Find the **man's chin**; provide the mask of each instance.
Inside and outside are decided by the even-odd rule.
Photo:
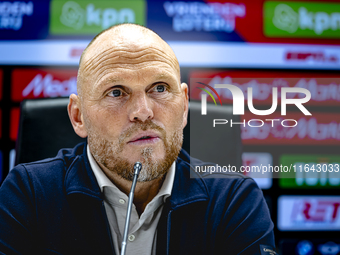
[[[139,162],[143,164],[151,164],[153,161],[155,164],[159,161],[163,161],[166,160],[166,154],[164,151],[158,150],[153,149],[155,148],[149,147],[145,147],[143,148],[142,148],[137,151],[130,152],[120,155],[120,157],[131,165],[133,165],[137,162]]]
[[[134,165],[136,162],[140,162],[142,164],[142,168],[138,180],[140,182],[145,182],[154,180],[163,176],[171,165],[168,158],[165,157],[165,153],[155,152],[150,148],[147,147],[137,153],[121,155],[117,157],[113,167],[110,167],[110,170],[113,171],[126,180],[133,181]]]

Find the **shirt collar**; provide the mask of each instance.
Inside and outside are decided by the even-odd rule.
[[[113,187],[114,189],[118,189],[109,179],[102,170],[97,163],[93,157],[89,149],[89,145],[87,145],[87,154],[89,161],[91,167],[99,186],[101,190],[102,193],[105,186],[106,187]],[[157,195],[157,197],[164,196],[164,200],[171,195],[172,190],[174,181],[176,165],[174,161],[167,173],[163,183]]]

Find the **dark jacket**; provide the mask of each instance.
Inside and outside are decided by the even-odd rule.
[[[47,159],[42,161],[20,165],[11,170],[0,189],[0,254],[115,254],[110,231],[101,192],[89,164],[86,152],[86,144],[80,144],[72,149],[62,149],[55,158]],[[261,254],[260,249],[261,245],[274,246],[273,225],[261,191],[252,179],[240,177],[230,178],[190,178],[190,158],[186,152],[182,151],[176,162],[176,172],[171,196],[166,201],[157,230],[157,254],[181,254],[185,255],[194,254]]]

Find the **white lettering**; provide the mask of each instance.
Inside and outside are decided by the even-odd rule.
[[[99,9],[95,10],[95,8],[93,4],[89,4],[87,7],[87,25],[94,25],[92,24],[99,26],[101,22],[100,17],[101,10]]]
[[[281,91],[281,115],[286,115],[286,105],[289,104],[294,104],[306,115],[312,115],[302,104],[307,102],[309,101],[311,97],[311,93],[306,89],[300,88],[282,88]],[[288,93],[292,93],[290,92],[297,93],[303,93],[307,96],[305,98],[299,99],[288,99],[286,95]]]
[[[215,88],[227,88],[232,93],[233,103],[233,114],[236,115],[243,115],[244,113],[244,97],[243,93],[241,89],[233,85],[225,84],[217,84],[216,83]]]
[[[279,121],[279,119],[265,119],[265,121],[272,121],[272,126],[270,127],[274,127],[274,121]]]
[[[68,80],[66,80],[61,82],[57,80],[53,80],[53,76],[51,74],[47,74],[44,78],[41,74],[37,74],[34,78],[26,87],[23,91],[22,94],[23,97],[27,97],[29,94],[33,92],[33,96],[36,97],[40,96],[42,92],[44,96],[45,97],[49,97],[68,96],[73,93],[77,93],[77,90],[76,77],[72,77]]]
[[[281,125],[284,127],[293,127],[297,126],[298,122],[296,120],[292,119],[284,119],[286,120],[282,120]],[[295,122],[295,125],[291,126],[286,125],[283,123],[287,122],[290,121]]]
[[[306,115],[312,115],[302,104],[308,102],[311,97],[311,93],[307,89],[295,87],[296,88],[288,87],[283,87],[281,90],[281,114],[286,116],[286,104],[294,104]],[[238,87],[234,85],[226,84],[215,84],[215,89],[227,89],[231,92],[232,96],[233,104],[233,115],[244,115],[244,98],[243,91]],[[248,89],[248,105],[249,109],[253,114],[258,115],[269,115],[275,111],[277,107],[277,88],[273,88],[273,100],[272,107],[267,110],[258,110],[254,108],[252,101],[253,99],[252,94],[253,90],[251,86]],[[303,98],[287,98],[287,93],[304,93],[306,96]],[[203,108],[206,107],[206,97],[202,97],[202,115],[206,115],[206,109]]]
[[[128,8],[124,8],[120,10],[112,9],[114,8],[109,8],[102,10],[99,7],[97,10],[93,4],[89,4],[87,7],[87,25],[91,26],[93,25],[100,26],[100,24],[103,29],[106,29],[113,25],[123,23],[134,23],[135,21],[135,14],[133,10]]]
[[[23,17],[24,15],[31,16],[33,13],[33,3],[31,2],[26,3],[24,2],[19,2],[17,1],[12,3],[10,2],[0,2],[0,29],[7,29],[18,30],[22,27]]]
[[[114,9],[108,8],[103,11],[102,24],[102,28],[104,29],[108,28],[113,25],[117,23],[118,15],[116,10]]]
[[[273,101],[271,108],[267,110],[258,110],[254,108],[253,103],[253,92],[252,87],[248,87],[248,107],[250,111],[254,114],[259,115],[269,115],[273,113],[276,110],[277,106],[277,89],[275,86],[273,89],[273,94],[272,92],[273,97],[272,101]]]
[[[248,121],[248,126],[253,127],[262,127],[264,125],[264,121],[260,119],[252,119]],[[259,122],[262,124],[258,126],[251,125],[250,123],[253,122]]]
[[[235,27],[235,21],[236,17],[245,17],[245,7],[243,4],[223,3],[225,4],[217,3],[211,3],[189,2],[165,2],[163,6],[165,11],[168,16],[173,18],[173,27],[174,31],[178,32],[187,31],[219,31],[230,32],[234,31]]]
[[[330,19],[327,13],[321,12],[317,12],[315,15],[314,20],[315,18],[315,26],[314,30],[316,34],[322,34],[324,30],[327,30],[330,26]]]
[[[307,29],[308,29],[312,30],[314,26],[313,21],[313,13],[308,13],[307,9],[303,7],[299,8],[299,16],[300,28],[304,30]]]
[[[213,127],[217,126],[215,125],[218,124],[227,124],[228,122],[228,120],[224,119],[214,119],[213,122]]]
[[[243,122],[233,122],[232,118],[230,121],[230,127],[232,127],[234,123],[235,126],[237,124],[242,125],[242,123],[244,128],[246,126],[245,121],[244,119]]]
[[[119,23],[134,23],[135,21],[135,14],[133,10],[128,8],[124,8],[119,11]]]
[[[338,30],[340,27],[340,13],[336,12],[329,14],[325,12],[310,12],[304,7],[300,7],[299,10],[299,24],[301,29],[306,30],[306,29],[313,30],[317,35],[321,35],[325,30],[333,29],[331,30]]]

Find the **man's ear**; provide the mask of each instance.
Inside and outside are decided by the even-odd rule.
[[[183,122],[183,130],[184,128],[187,124],[188,113],[189,103],[188,96],[189,98],[188,93],[188,87],[186,83],[182,83],[181,85],[182,93],[183,93],[184,105]]]
[[[69,99],[70,99],[68,106],[68,111],[69,117],[75,132],[77,135],[83,138],[86,138],[87,136],[87,131],[85,127],[84,122],[83,116],[81,110],[80,103],[80,99],[77,95],[73,94],[71,94]]]

